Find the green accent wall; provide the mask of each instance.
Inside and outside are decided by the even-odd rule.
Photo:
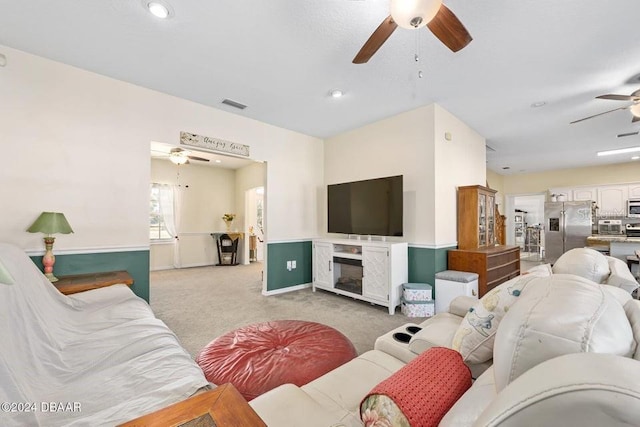
[[[408,247],[408,274],[409,282],[414,283],[426,283],[431,285],[434,290],[434,299],[435,297],[435,274],[439,272],[447,269],[447,250],[457,248],[454,246],[450,247],[434,249],[430,248]]]
[[[268,243],[267,248],[267,291],[271,291],[312,282],[312,241],[302,241],[303,242]],[[296,269],[289,271],[286,269],[287,261],[296,260]]]
[[[134,280],[134,284],[131,288],[135,294],[149,302],[149,250],[142,250],[138,251],[113,252],[82,254],[71,254],[55,255],[56,260],[54,268],[54,275],[59,276],[99,272],[127,270]],[[42,256],[31,256],[30,257],[42,272],[43,269],[42,260]]]

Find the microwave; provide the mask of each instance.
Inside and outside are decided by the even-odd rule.
[[[634,218],[640,218],[640,199],[629,199],[627,203],[627,217]]]

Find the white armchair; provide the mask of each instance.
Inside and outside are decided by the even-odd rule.
[[[640,286],[629,270],[625,262],[617,258],[604,255],[597,251],[587,248],[575,248],[563,254],[552,267],[553,274],[574,274],[588,279],[600,284],[605,284],[620,288],[631,293]]]

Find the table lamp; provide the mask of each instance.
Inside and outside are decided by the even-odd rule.
[[[41,232],[45,234],[44,240],[46,251],[42,260],[45,275],[52,283],[58,280],[53,274],[53,267],[55,263],[55,257],[52,250],[55,238],[51,235],[57,233],[68,234],[73,232],[63,213],[53,212],[43,212],[29,228],[27,231],[32,233]]]

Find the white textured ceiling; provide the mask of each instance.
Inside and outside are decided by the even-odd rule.
[[[388,0],[168,0],[176,15],[164,22],[150,15],[139,0],[0,0],[0,44],[310,135],[328,137],[436,101],[488,139],[486,143],[496,151],[487,153],[488,167],[500,173],[517,173],[630,161],[630,154],[597,158],[595,151],[640,145],[640,136],[617,138],[616,134],[640,130],[640,122],[632,126],[630,111],[620,111],[570,126],[571,121],[629,103],[593,99],[598,95],[608,93],[629,94],[640,87],[640,44],[637,40],[640,0],[445,0],[445,4],[460,18],[475,40],[458,54],[448,50],[426,29],[415,31],[398,29],[367,65],[353,65],[350,60],[389,12]],[[249,106],[244,112],[219,104],[226,97]],[[334,88],[345,90],[345,96],[337,101],[327,95]],[[543,108],[530,108],[532,102],[547,101]],[[417,49],[421,62],[413,61]],[[420,69],[425,77],[416,78]]]

